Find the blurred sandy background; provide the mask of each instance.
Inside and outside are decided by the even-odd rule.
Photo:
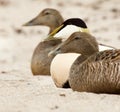
[[[85,20],[92,34],[97,37],[97,40],[102,43],[113,46],[120,49],[120,0],[60,0],[0,0],[0,112],[60,112],[120,112],[120,96],[118,95],[97,94],[82,92],[83,93],[74,92],[70,89],[62,89],[56,88],[51,78],[52,77],[37,76],[33,76],[30,70],[30,62],[33,51],[36,46],[39,42],[45,38],[48,33],[49,29],[46,27],[41,26],[39,27],[22,27],[22,24],[28,21],[37,15],[41,11],[45,8],[55,8],[60,11],[64,18],[65,19],[73,17],[79,17]]]

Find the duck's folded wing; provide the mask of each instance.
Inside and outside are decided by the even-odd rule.
[[[94,61],[101,61],[101,60],[113,62],[120,62],[120,49],[115,49],[117,50],[107,50],[99,52],[96,54],[93,55],[88,59],[91,60],[91,58],[94,58]]]

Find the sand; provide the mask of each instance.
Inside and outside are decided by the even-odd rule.
[[[75,92],[70,89],[61,89],[56,87],[53,82],[50,76],[33,76],[30,69],[30,62],[33,51],[37,44],[47,36],[49,29],[46,27],[41,26],[39,27],[22,27],[22,23],[23,24],[31,19],[36,16],[39,12],[45,8],[55,8],[60,11],[64,18],[65,19],[73,17],[79,17],[85,20],[92,34],[97,37],[98,41],[104,44],[110,45],[117,48],[120,48],[120,0],[85,0],[81,1],[77,0],[0,0],[0,112],[53,112],[51,111],[60,112],[120,112],[120,95],[98,94],[82,92]]]

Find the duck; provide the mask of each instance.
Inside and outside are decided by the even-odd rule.
[[[36,47],[33,53],[31,61],[31,69],[32,73],[34,76],[39,75],[50,75],[50,64],[53,58],[53,57],[48,58],[48,53],[56,46],[62,42],[61,39],[53,39],[55,40],[44,41],[40,42]],[[46,26],[50,28],[49,34],[51,33],[64,22],[64,20],[59,11],[55,9],[51,8],[47,8],[43,10],[36,16],[36,17],[22,25],[25,26],[33,26],[42,25]]]
[[[71,67],[70,70],[68,80],[68,82],[73,91],[84,92],[102,93],[115,94],[119,94],[120,92],[120,49],[114,49],[102,51],[99,51],[99,45],[95,37],[90,34],[83,32],[74,32],[67,40],[63,42],[57,47],[52,51],[49,54],[49,56],[56,55],[60,53],[79,53],[80,55],[74,62]]]

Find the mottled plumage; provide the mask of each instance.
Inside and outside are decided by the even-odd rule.
[[[80,57],[75,61],[71,68],[70,76],[69,78],[70,84],[73,90],[78,91],[96,92],[97,93],[120,93],[120,50],[106,50],[108,51],[104,51],[97,53],[96,53],[88,58],[83,62],[79,63],[80,61],[78,60],[81,60]]]

